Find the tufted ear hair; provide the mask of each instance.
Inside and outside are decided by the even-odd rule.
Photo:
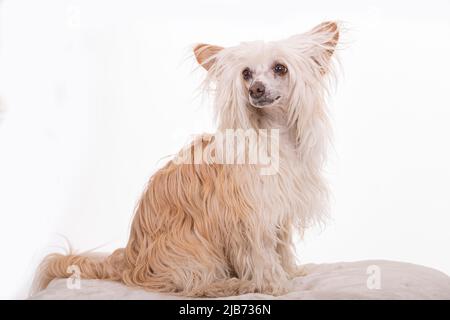
[[[339,39],[339,28],[337,23],[332,21],[330,22],[324,22],[313,28],[310,32],[313,34],[325,35],[324,41],[323,45],[325,46],[327,53],[330,57],[332,55],[337,44]]]
[[[213,45],[205,44],[199,44],[195,46],[193,50],[197,61],[204,69],[208,70],[214,65],[215,61],[215,57],[220,51],[224,49],[223,47]]]
[[[314,62],[321,68],[321,72],[324,73],[327,71],[329,62],[334,52],[339,40],[339,28],[337,23],[332,21],[324,22],[313,28],[309,33],[315,43],[311,57]]]

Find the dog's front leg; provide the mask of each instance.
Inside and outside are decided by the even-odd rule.
[[[278,241],[276,250],[280,258],[280,261],[283,268],[286,271],[290,278],[305,276],[306,274],[304,270],[301,266],[297,264],[296,259],[295,247],[293,243],[293,232],[289,222],[285,224],[278,233]]]
[[[280,258],[276,250],[276,241],[265,232],[261,230],[253,230],[246,227],[246,232],[243,237],[243,231],[238,231],[231,235],[232,238],[229,255],[231,259],[232,267],[238,278],[251,281],[255,287],[255,291],[267,294],[276,295],[284,294],[289,290],[288,274],[284,269],[281,264]]]

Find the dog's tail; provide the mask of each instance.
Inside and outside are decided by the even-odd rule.
[[[107,256],[92,253],[79,255],[71,254],[66,255],[60,254],[51,254],[46,257],[39,266],[32,286],[31,295],[35,294],[41,290],[45,289],[52,280],[58,278],[68,278],[75,277],[79,279],[104,279],[121,281],[125,264],[124,249],[116,249],[111,255]]]

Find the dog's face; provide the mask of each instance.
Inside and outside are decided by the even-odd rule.
[[[250,65],[245,67],[242,72],[242,78],[248,97],[248,101],[251,106],[258,108],[269,107],[282,104],[289,93],[289,79],[288,75],[289,69],[283,62],[278,61],[273,57],[269,57],[259,63]]]
[[[247,108],[271,108],[295,105],[301,108],[302,102],[298,100],[303,98],[303,105],[307,99],[313,100],[321,89],[323,75],[329,72],[329,61],[334,51],[339,35],[337,23],[331,22],[325,22],[306,33],[294,36],[284,40],[272,42],[246,42],[234,47],[225,48],[206,44],[199,44],[193,49],[197,60],[208,72],[208,77],[214,79],[217,85],[220,98],[234,100],[230,112],[236,116],[240,114],[240,110]]]
[[[286,63],[277,52],[277,47],[275,43],[271,43],[263,44],[258,41],[253,43],[245,43],[241,45],[241,56],[237,65],[232,67],[238,83],[242,85],[249,106],[256,108],[263,108],[279,106],[285,102],[289,94],[289,69]],[[196,57],[200,64],[208,70],[212,67],[213,63],[210,59],[216,54],[222,51],[222,47],[207,45],[200,45],[195,48]]]

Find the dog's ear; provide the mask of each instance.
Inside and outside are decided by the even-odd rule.
[[[197,61],[201,66],[207,70],[209,70],[214,63],[215,57],[215,55],[225,48],[222,47],[206,44],[199,44],[195,46],[193,50]]]
[[[329,61],[333,54],[336,48],[336,46],[339,40],[339,27],[337,23],[332,21],[327,21],[329,22],[324,22],[312,29],[309,33],[313,38],[317,44],[314,49],[314,53],[311,58],[321,69],[322,74],[327,72]]]

